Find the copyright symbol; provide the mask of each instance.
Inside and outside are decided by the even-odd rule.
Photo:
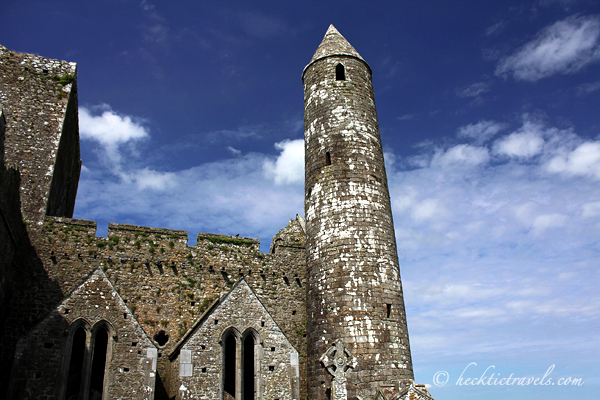
[[[433,375],[433,383],[437,386],[445,386],[449,379],[449,376],[448,372],[444,371],[439,371]]]

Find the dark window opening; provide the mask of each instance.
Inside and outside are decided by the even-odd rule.
[[[331,161],[331,156],[329,151],[327,151],[325,157],[326,155],[326,165],[329,166],[332,164]]]
[[[296,278],[296,282],[299,287],[303,287],[302,286],[301,282],[299,278]]]
[[[235,398],[236,380],[236,342],[235,338],[233,334],[229,334],[225,341],[224,352],[224,375],[223,373],[224,380],[223,385],[224,391],[230,395]]]
[[[275,347],[271,347],[271,352],[274,352],[275,351]]]
[[[254,356],[254,339],[252,335],[248,335],[244,340],[243,345],[243,385],[244,391],[243,400],[255,400],[255,379]]]
[[[202,373],[206,373],[207,372],[207,368],[205,367],[202,368]]]
[[[284,281],[287,286],[290,286],[289,279],[287,277],[283,277],[283,279]]]
[[[122,370],[124,370],[124,372],[129,372],[129,368],[126,367]]]
[[[93,350],[92,369],[90,380],[89,395],[89,400],[97,400],[102,399],[103,394],[105,370],[107,354],[108,340],[109,340],[108,331],[104,328],[100,328],[96,334]]]
[[[346,80],[345,73],[345,69],[344,67],[341,63],[336,66],[336,80],[339,81],[344,81]]]
[[[133,347],[137,346],[137,342],[132,342],[131,345]]]
[[[81,386],[83,366],[85,357],[86,335],[85,329],[83,327],[79,327],[76,331],[73,337],[67,381],[66,396],[66,400],[74,400],[80,397]]]
[[[261,321],[261,327],[264,327],[265,325],[265,321]]]
[[[160,330],[159,332],[154,335],[153,339],[157,342],[160,347],[164,346],[168,341],[169,340],[169,336],[164,330]]]
[[[274,371],[275,369],[275,367],[274,366],[270,366],[268,367],[269,371]]]
[[[391,304],[387,304],[387,318],[390,318],[391,316],[392,305]]]
[[[297,313],[296,309],[295,311],[294,309],[292,312],[292,315],[296,315]]]

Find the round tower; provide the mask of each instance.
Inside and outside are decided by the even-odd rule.
[[[372,74],[369,65],[331,24],[312,59],[303,72],[305,120],[305,205],[307,248],[307,282],[308,399],[374,399],[378,392],[395,393],[406,379],[414,380],[390,201],[372,85]]]

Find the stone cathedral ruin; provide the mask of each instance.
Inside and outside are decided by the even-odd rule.
[[[107,237],[96,237],[96,222],[72,219],[80,171],[76,64],[0,49],[0,398],[49,400],[96,399],[272,399],[305,399],[366,400],[433,399],[426,389],[414,380],[391,209],[369,65],[332,25],[303,73],[305,120],[305,220],[298,216],[274,236],[269,254],[260,253],[258,239],[201,233],[191,248],[186,231],[110,223]]]

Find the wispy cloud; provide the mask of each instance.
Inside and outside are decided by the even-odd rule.
[[[485,33],[487,37],[488,36],[494,35],[499,33],[504,29],[505,25],[504,21],[499,21],[486,29]]]
[[[507,128],[507,124],[497,122],[488,120],[482,120],[476,123],[467,125],[459,128],[456,135],[460,138],[472,139],[478,144],[483,144],[489,140],[501,131]]]
[[[507,124],[490,121],[482,121],[459,128],[459,138],[470,139],[484,135],[487,139],[475,145],[445,142],[420,148],[411,160],[393,163],[388,172],[409,324],[411,329],[411,343],[420,355],[439,363],[440,357],[465,358],[477,354],[485,359],[516,358],[525,350],[549,351],[559,348],[566,351],[585,351],[580,345],[566,343],[550,328],[558,323],[581,328],[600,320],[600,297],[595,290],[599,277],[597,267],[600,257],[595,239],[600,232],[600,193],[599,178],[600,142],[584,140],[569,129],[559,129],[525,114],[519,127],[509,130]],[[589,343],[594,341],[594,335],[583,329],[577,333],[577,341]],[[515,342],[514,331],[525,327],[534,333]]]
[[[511,55],[502,60],[497,67],[496,75],[503,76],[512,75],[516,80],[535,81],[558,73],[565,74],[575,73],[589,64],[600,61],[600,18],[596,16],[582,17],[575,16],[555,23],[541,31],[536,38]]]
[[[166,20],[158,12],[155,5],[146,0],[142,0],[140,4],[141,7],[147,20],[141,27],[143,35],[146,40],[157,44],[164,48],[168,47],[169,35],[169,28]]]
[[[577,89],[578,95],[581,95],[591,93],[600,90],[600,80],[598,81],[586,83],[579,85]]]
[[[490,90],[490,84],[486,82],[478,82],[470,85],[456,90],[456,95],[459,97],[476,97],[483,93],[484,93]]]
[[[416,114],[405,114],[397,118],[399,120],[411,120],[415,118],[416,116]]]

